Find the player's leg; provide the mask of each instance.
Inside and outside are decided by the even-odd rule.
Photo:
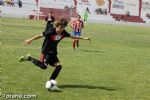
[[[49,81],[47,82],[54,80],[55,81],[59,74],[62,68],[61,64],[58,62],[57,61],[54,65],[55,69],[52,74]],[[56,84],[49,89],[51,90],[60,90]],[[57,82],[56,81],[56,83],[57,83]]]
[[[79,39],[76,39],[76,46],[79,47]],[[76,35],[76,37],[80,37],[81,33],[82,32],[78,32]]]
[[[84,20],[84,23],[87,24],[88,17],[86,16]]]
[[[20,57],[19,60],[20,62],[25,61],[29,61],[33,63],[35,65],[41,68],[42,69],[47,69],[47,64],[43,62],[32,57],[30,56],[32,55],[28,54],[27,55]],[[44,59],[44,58],[43,57],[43,59]]]
[[[61,63],[60,65],[59,59],[58,59],[56,54],[50,54],[49,57],[49,64],[54,67],[56,68],[54,70],[50,77],[49,81],[46,82],[46,88],[50,89],[51,90],[58,90],[60,89],[56,86],[58,85],[56,85],[49,87],[49,84],[52,84],[50,83],[52,80],[56,80],[56,79],[58,76],[62,68]]]
[[[50,78],[50,80],[55,80],[58,76],[62,68],[61,64],[58,62],[57,61],[54,65],[55,69],[52,74]]]
[[[76,39],[73,39],[73,44],[72,44],[74,51],[75,49],[76,43]],[[73,32],[73,35],[76,36],[76,32]]]
[[[73,39],[73,44],[72,44],[74,51],[75,49],[76,43],[76,39]]]
[[[77,49],[79,46],[79,39],[77,39],[77,44],[76,42],[77,45]]]
[[[61,70],[62,67],[57,56],[57,54],[50,54],[49,57],[50,57],[49,60],[49,64],[54,67],[55,67],[55,68],[51,76],[50,75],[50,80],[55,80],[59,74]]]

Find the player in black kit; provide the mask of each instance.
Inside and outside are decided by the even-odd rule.
[[[46,26],[45,30],[48,30],[51,26],[52,28],[55,20],[55,19],[53,15],[52,16],[52,12],[51,12],[47,15],[49,16],[46,16],[45,20]]]
[[[42,69],[47,69],[48,64],[54,67],[55,67],[55,69],[52,74],[49,80],[46,84],[50,81],[53,80],[55,80],[60,72],[60,71],[62,67],[57,56],[57,46],[58,44],[63,38],[68,37],[75,39],[78,38],[76,39],[90,40],[90,38],[88,37],[85,38],[72,36],[65,30],[66,25],[67,27],[68,21],[64,19],[62,19],[60,20],[55,22],[55,26],[54,28],[50,28],[47,30],[46,30],[41,34],[33,37],[24,41],[27,45],[31,44],[32,41],[39,39],[43,37],[45,38],[42,46],[42,51],[41,58],[42,59],[38,60],[34,58],[29,54],[26,55],[19,58],[19,60],[20,62],[25,61],[29,61],[33,63],[35,65],[41,68]]]

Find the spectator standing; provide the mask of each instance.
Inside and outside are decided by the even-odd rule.
[[[0,0],[0,5],[4,6],[4,1],[2,0]]]
[[[22,8],[22,2],[23,1],[19,0],[18,1],[19,8]]]
[[[46,27],[45,31],[46,30],[47,30],[52,27],[53,27],[53,26],[55,19],[53,15],[52,16],[52,12],[51,11],[45,19]]]

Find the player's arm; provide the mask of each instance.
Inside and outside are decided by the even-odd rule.
[[[72,28],[74,27],[74,23],[76,22],[72,21],[70,25],[71,29]]]
[[[24,41],[24,44],[27,45],[31,44],[33,42],[31,41],[37,40],[43,37],[43,35],[41,34],[39,35],[37,35]]]
[[[54,29],[52,28],[48,29],[50,30],[46,30],[41,34],[37,35],[24,41],[25,45],[28,45],[32,43],[32,41],[37,40],[43,37],[50,37],[51,33],[55,32],[54,31]]]
[[[78,39],[87,40],[91,41],[91,38],[89,37],[81,37],[69,36],[73,39]]]
[[[69,34],[71,33],[66,32],[66,29],[65,31],[65,37],[69,37],[73,39],[78,39],[87,40],[91,41],[90,37],[78,37],[71,35]]]

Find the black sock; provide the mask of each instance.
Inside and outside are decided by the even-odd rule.
[[[55,69],[52,74],[50,78],[50,80],[55,80],[57,77],[62,67],[63,66],[59,65],[55,67]]]
[[[32,57],[30,57],[29,56],[28,61],[30,61],[35,65],[41,68],[42,69],[47,69],[47,65],[45,63],[38,60]]]

